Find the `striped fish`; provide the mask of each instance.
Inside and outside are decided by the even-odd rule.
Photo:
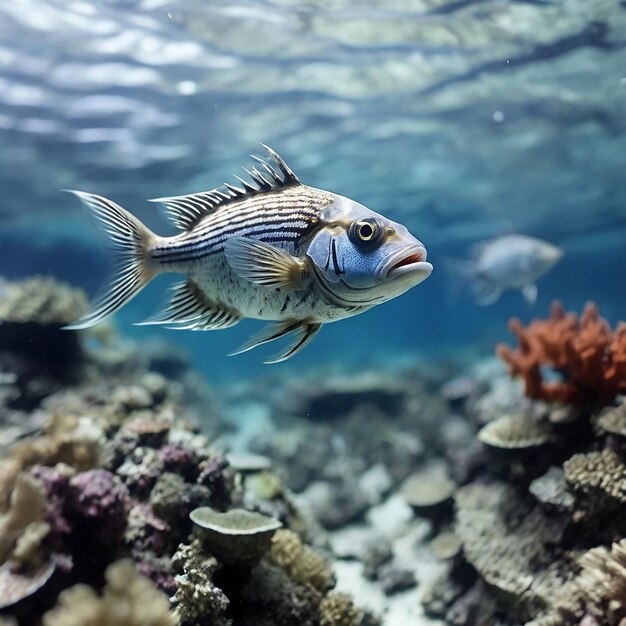
[[[237,178],[241,186],[226,184],[211,191],[157,199],[181,233],[167,238],[156,235],[131,214],[107,198],[86,192],[72,191],[92,213],[108,235],[119,258],[113,278],[87,314],[66,328],[79,330],[96,324],[122,307],[159,273],[184,274],[185,280],[173,286],[169,303],[159,314],[141,323],[183,330],[213,330],[231,327],[246,317],[274,322],[232,354],[238,354],[287,335],[293,336],[287,348],[266,363],[283,362],[306,346],[325,323],[352,316],[397,296],[427,278],[433,268],[426,260],[426,248],[402,226],[347,198],[302,184],[282,158],[266,145],[268,158],[253,157],[258,163],[250,170],[245,169],[249,179]]]

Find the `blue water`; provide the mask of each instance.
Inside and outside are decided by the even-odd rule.
[[[576,309],[592,298],[611,322],[624,317],[626,249],[626,5],[616,0],[417,0],[361,3],[345,0],[324,2],[111,0],[107,1],[20,0],[0,5],[0,274],[13,278],[39,273],[51,274],[95,292],[107,275],[107,255],[102,240],[75,200],[59,189],[75,187],[114,198],[161,234],[172,231],[147,198],[211,189],[241,170],[261,141],[277,148],[304,183],[346,195],[406,225],[427,247],[435,270],[428,280],[398,299],[355,318],[326,326],[312,345],[292,361],[274,367],[293,375],[308,367],[370,363],[383,367],[397,357],[442,360],[492,352],[494,342],[505,337],[508,317],[544,316],[553,297]],[[539,300],[532,308],[514,291],[489,308],[478,307],[466,290],[455,296],[444,260],[465,257],[471,243],[512,231],[538,236],[563,247],[566,256],[539,284]],[[158,307],[169,279],[161,277],[116,317],[121,332],[137,337],[162,336],[190,351],[199,367],[215,380],[259,374],[262,354],[254,352],[229,359],[224,357],[258,327],[250,321],[230,330],[203,334],[133,328]]]

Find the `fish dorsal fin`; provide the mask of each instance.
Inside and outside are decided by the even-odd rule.
[[[150,201],[162,203],[165,207],[165,213],[175,226],[183,230],[190,230],[206,216],[224,206],[251,196],[272,191],[291,186],[301,184],[298,178],[278,153],[265,144],[261,144],[266,150],[269,156],[278,169],[267,160],[251,155],[254,160],[262,167],[261,171],[255,166],[250,170],[243,168],[251,180],[247,181],[235,175],[242,187],[225,183],[221,186],[212,190],[188,195],[151,199]]]

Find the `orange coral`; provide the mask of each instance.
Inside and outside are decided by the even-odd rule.
[[[550,318],[543,320],[533,320],[526,328],[518,318],[512,318],[509,323],[510,330],[516,335],[519,345],[515,350],[505,344],[499,344],[496,349],[497,354],[508,366],[510,375],[523,377],[525,384],[525,394],[531,398],[579,406],[609,405],[618,393],[626,393],[626,323],[621,321],[614,332],[606,321],[601,317],[595,304],[587,303],[580,318],[574,313],[567,313],[560,302],[556,301],[552,303]],[[552,368],[561,378],[556,381],[545,381],[540,368],[548,366]]]

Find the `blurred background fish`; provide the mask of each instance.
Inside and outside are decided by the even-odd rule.
[[[537,280],[550,271],[563,255],[563,251],[558,247],[538,238],[517,234],[503,236],[476,244],[471,249],[471,258],[464,261],[451,260],[447,263],[452,272],[468,284],[478,303],[482,306],[494,304],[505,290],[520,290],[525,300],[531,305],[535,303],[538,293]]]

